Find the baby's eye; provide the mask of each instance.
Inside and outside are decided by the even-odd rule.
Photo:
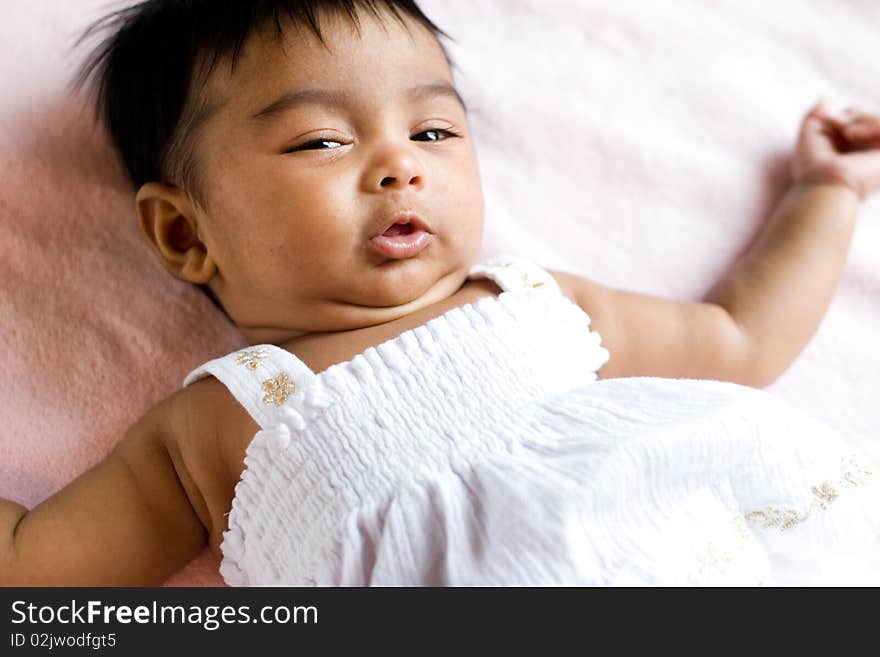
[[[412,139],[419,141],[441,141],[451,137],[455,137],[459,135],[450,129],[431,129],[415,135]],[[419,139],[417,138],[422,135],[434,135],[425,139]],[[448,135],[442,139],[438,136],[442,134]]]
[[[328,150],[328,148],[324,148],[324,145],[329,144],[343,145],[339,142],[334,140],[324,139],[319,139],[291,149],[287,152],[291,152],[303,150]]]

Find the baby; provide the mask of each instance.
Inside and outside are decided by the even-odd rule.
[[[880,186],[880,118],[855,111],[838,120],[819,102],[804,118],[793,157],[792,184],[757,243],[701,303],[683,303],[615,289],[514,256],[477,263],[483,228],[483,199],[473,140],[438,29],[411,0],[148,0],[106,19],[114,31],[84,71],[82,80],[99,71],[99,107],[134,187],[138,220],[149,245],[171,275],[201,287],[238,327],[250,346],[205,364],[133,426],[105,460],[32,510],[0,499],[0,585],[159,585],[209,546],[231,585],[764,583],[786,581],[773,555],[810,552],[830,525],[845,539],[849,520],[828,500],[872,486],[869,469],[846,456],[833,434],[758,390],[779,376],[809,341],[828,307],[844,266],[860,202]],[[705,557],[719,546],[726,557],[707,570]]]

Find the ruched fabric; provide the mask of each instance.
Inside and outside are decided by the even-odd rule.
[[[471,277],[489,276],[505,291],[500,295],[458,308],[315,375],[291,353],[272,345],[255,345],[203,365],[188,376],[185,385],[210,374],[222,380],[261,426],[248,448],[222,542],[221,574],[230,586],[631,585],[821,583],[823,558],[853,554],[877,536],[877,492],[872,470],[830,430],[762,391],[717,381],[634,378],[597,381],[597,372],[609,357],[587,314],[562,294],[549,273],[526,261],[504,255],[471,270]]]

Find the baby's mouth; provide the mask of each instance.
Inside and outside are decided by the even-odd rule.
[[[405,223],[400,223],[394,224],[387,229],[382,235],[387,236],[406,235],[410,234],[416,230],[416,227],[410,222]]]
[[[372,248],[379,253],[389,258],[396,259],[402,259],[415,256],[427,247],[434,235],[412,222],[403,220],[391,225],[381,234],[373,236],[369,241]]]
[[[377,232],[371,237],[386,236],[405,235],[413,232],[422,231],[426,232],[430,234],[432,231],[428,224],[422,220],[420,216],[412,212],[406,211],[402,211],[389,216],[386,215],[384,222],[376,228]]]

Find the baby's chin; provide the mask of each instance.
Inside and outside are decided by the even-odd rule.
[[[370,272],[362,282],[350,309],[353,316],[360,316],[371,324],[383,323],[412,313],[444,300],[458,291],[466,278],[466,271],[444,272],[440,275],[435,271],[422,271],[396,265],[397,271]]]
[[[411,280],[402,282],[398,285],[384,283],[372,292],[364,306],[378,310],[390,310],[399,309],[403,311],[412,311],[418,306],[423,305],[426,300],[436,301],[437,293],[433,291],[437,282],[432,281],[427,285],[421,282]]]

